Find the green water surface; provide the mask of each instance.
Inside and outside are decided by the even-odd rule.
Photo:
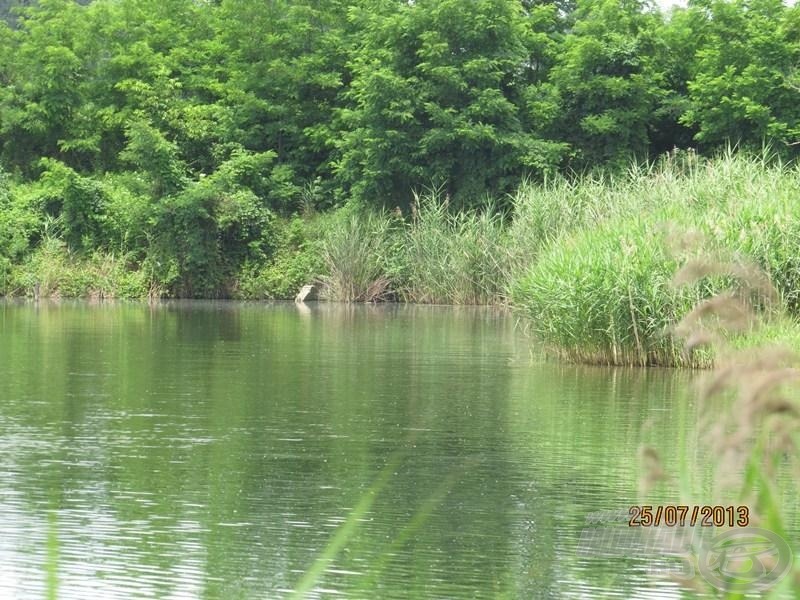
[[[638,502],[640,474],[638,451],[642,442],[659,447],[667,464],[677,459],[677,439],[695,448],[697,409],[686,387],[692,375],[668,370],[607,369],[564,365],[540,360],[511,315],[491,310],[426,307],[207,303],[144,304],[0,303],[0,597],[6,598],[598,598],[680,598],[676,583],[651,576],[652,561],[636,554],[602,558],[579,551],[589,513],[622,509]]]

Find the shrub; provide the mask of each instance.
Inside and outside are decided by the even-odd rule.
[[[153,280],[160,288],[180,297],[214,297],[231,295],[237,275],[244,264],[264,261],[274,248],[274,215],[250,189],[239,184],[232,169],[225,169],[219,173],[188,185],[179,193],[163,199],[155,206],[153,221],[154,225],[145,263]]]
[[[172,141],[168,140],[160,130],[145,120],[130,121],[126,128],[127,143],[125,148],[120,154],[119,158],[124,162],[145,175],[149,181],[150,193],[156,198],[172,194],[183,188],[185,184],[187,167],[180,159],[178,146]]]
[[[320,218],[306,219],[296,217],[290,220],[276,225],[275,250],[266,262],[245,262],[240,272],[237,288],[237,297],[244,299],[292,299],[303,285],[316,280],[323,271],[321,244]]]
[[[43,216],[39,208],[36,195],[30,193],[30,187],[18,187],[12,192],[7,181],[4,176],[0,176],[0,263],[6,266],[0,268],[0,272],[4,272],[8,277],[11,264],[19,262],[29,251],[32,244],[40,234],[43,220]]]
[[[141,176],[133,173],[107,174],[101,182],[105,192],[105,217],[103,222],[104,236],[102,247],[117,253],[133,253],[142,260],[146,254],[155,214],[155,203],[149,195],[147,181]]]

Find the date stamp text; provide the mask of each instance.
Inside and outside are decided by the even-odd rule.
[[[708,505],[670,505],[662,506],[640,505],[641,506],[630,506],[628,526],[633,527],[681,527],[698,525],[702,527],[747,527],[750,523],[750,512],[749,507],[742,505],[738,506]]]

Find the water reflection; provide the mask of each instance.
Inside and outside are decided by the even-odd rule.
[[[666,371],[606,370],[530,362],[528,344],[504,313],[488,310],[308,304],[302,312],[293,304],[166,303],[162,305],[51,303],[0,303],[0,536],[0,597],[280,598],[301,590],[303,597],[398,598],[678,597],[676,590],[648,577],[646,561],[632,557],[612,561],[579,556],[576,549],[588,512],[626,507],[637,500],[637,449],[644,440],[669,449],[697,415],[683,394],[687,377]]]

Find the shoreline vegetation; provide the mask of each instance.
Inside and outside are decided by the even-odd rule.
[[[444,193],[433,191],[416,197],[409,210],[378,211],[352,202],[329,213],[308,212],[290,219],[273,218],[260,225],[270,232],[270,247],[261,260],[245,259],[238,270],[227,273],[224,292],[195,295],[248,300],[291,299],[302,285],[314,281],[322,286],[322,299],[345,302],[396,301],[418,303],[508,305],[525,320],[525,327],[551,354],[570,361],[614,365],[709,367],[714,359],[706,349],[688,353],[673,328],[700,302],[729,289],[752,289],[752,274],[760,269],[773,284],[778,294],[768,301],[750,294],[744,303],[756,309],[763,324],[757,331],[748,322],[728,337],[734,347],[745,347],[780,338],[800,348],[800,251],[800,169],[769,156],[731,152],[706,160],[690,152],[676,152],[651,164],[635,165],[619,176],[589,174],[572,178],[556,176],[543,183],[525,182],[503,202],[471,210],[452,210]],[[64,216],[51,220],[35,213],[44,193],[40,186],[10,184],[6,179],[2,193],[7,207],[0,225],[0,237],[6,245],[27,244],[36,229],[41,235],[32,249],[0,262],[0,293],[15,296],[114,298],[158,298],[166,296],[173,276],[186,265],[159,262],[158,255],[104,252],[74,252],[64,238]],[[675,272],[701,258],[706,261],[693,285],[677,286]],[[112,213],[108,221],[118,227],[125,222]],[[81,184],[63,173],[65,187]],[[128,211],[128,202],[115,206]]]
[[[327,299],[348,302],[390,301],[511,306],[549,353],[570,360],[605,364],[707,366],[713,359],[701,349],[688,356],[671,332],[681,315],[758,266],[775,283],[777,299],[749,298],[767,324],[757,332],[730,333],[734,346],[759,337],[798,336],[794,321],[800,310],[798,159],[800,152],[800,7],[775,0],[709,0],[663,11],[650,1],[388,0],[225,0],[210,3],[191,0],[0,0],[0,295],[42,297],[291,299],[304,284],[319,282]],[[673,274],[696,255],[705,254],[712,264],[738,264],[734,274],[710,271],[692,285],[675,285]]]
[[[0,296],[147,299],[174,298],[291,299],[305,283],[318,283],[326,301],[509,306],[540,347],[562,360],[608,365],[710,368],[698,398],[707,408],[709,446],[719,465],[714,476],[734,483],[714,486],[712,503],[690,477],[708,468],[684,453],[678,467],[681,496],[705,504],[751,503],[762,524],[786,539],[793,514],[783,509],[800,479],[776,480],[783,460],[796,471],[800,410],[779,387],[797,379],[797,355],[773,349],[776,340],[800,352],[800,4],[774,0],[697,0],[663,11],[649,0],[313,0],[0,0]],[[323,553],[298,583],[297,594],[312,587],[324,561],[341,547],[352,523],[370,507],[368,489]],[[642,453],[649,483],[672,485],[653,448]],[[776,586],[775,595],[800,588],[797,570]],[[721,588],[722,598],[742,598],[746,593]]]

